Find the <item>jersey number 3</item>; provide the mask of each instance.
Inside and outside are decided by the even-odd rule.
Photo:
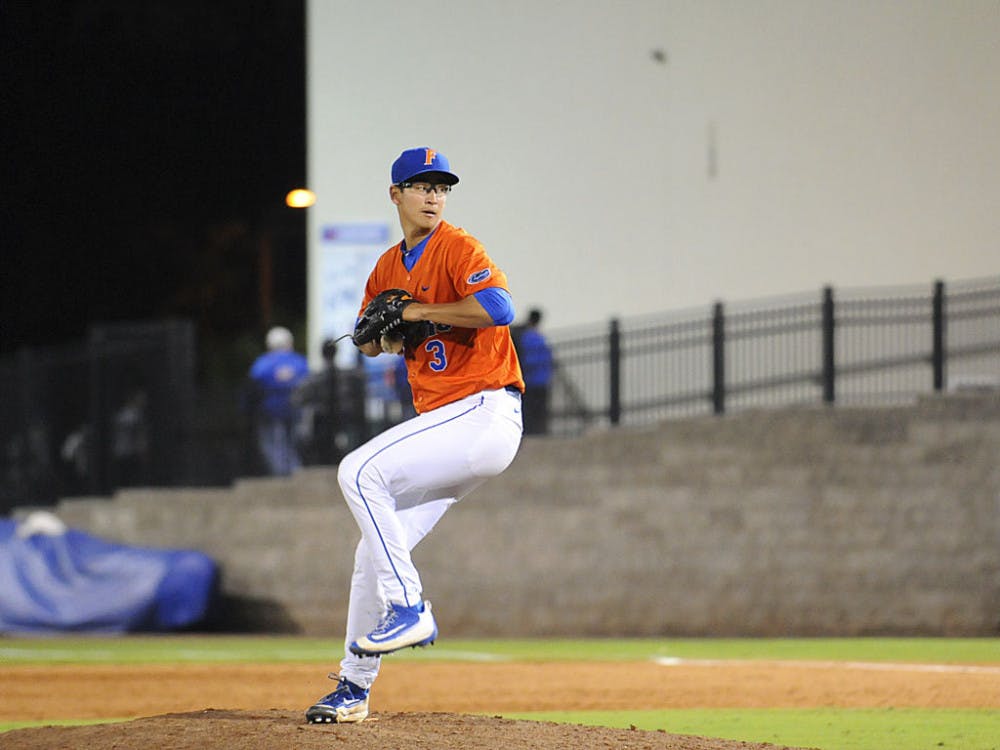
[[[433,372],[443,372],[447,367],[448,363],[443,342],[436,339],[432,339],[425,344],[425,350],[432,355],[432,359],[428,365]]]

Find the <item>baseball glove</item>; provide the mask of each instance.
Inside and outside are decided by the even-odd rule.
[[[410,304],[416,301],[411,294],[401,289],[390,289],[377,294],[366,307],[356,325],[352,338],[354,344],[360,346],[384,337],[405,339],[406,325],[402,318],[403,310]]]

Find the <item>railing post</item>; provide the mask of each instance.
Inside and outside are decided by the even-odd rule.
[[[725,322],[723,304],[720,302],[716,302],[713,309],[712,328],[712,361],[713,383],[712,395],[713,411],[717,415],[725,413]]]
[[[109,424],[109,417],[106,412],[105,393],[105,381],[107,369],[105,339],[104,331],[96,326],[90,328],[87,343],[87,351],[89,371],[89,402],[88,406],[89,432],[87,436],[88,490],[92,495],[103,495],[109,492],[109,452],[107,443],[110,435]]]
[[[943,281],[937,280],[934,285],[932,309],[933,341],[932,359],[933,375],[933,387],[936,392],[943,391],[945,384],[945,369],[946,365],[945,336],[946,315],[945,308],[945,287]]]
[[[619,321],[613,318],[610,323],[609,342],[609,418],[611,425],[620,425],[621,415],[621,337]]]
[[[824,403],[831,404],[835,402],[835,308],[832,287],[826,285],[823,289],[822,306],[822,377],[823,399]]]

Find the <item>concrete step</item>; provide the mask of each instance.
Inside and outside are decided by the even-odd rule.
[[[258,505],[296,506],[301,505],[321,505],[331,502],[342,502],[339,486],[336,480],[336,470],[327,467],[304,469],[289,477],[271,477],[238,479],[233,488],[233,497],[244,503]]]

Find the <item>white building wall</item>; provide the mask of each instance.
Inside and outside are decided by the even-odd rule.
[[[631,315],[817,289],[824,284],[855,287],[995,275],[1000,267],[1000,3],[995,0],[745,0],[627,0],[611,3],[588,0],[474,0],[430,5],[389,0],[308,0],[309,181],[320,199],[310,211],[310,256],[316,252],[320,225],[346,221],[387,221],[398,239],[395,212],[387,197],[389,165],[402,149],[427,144],[447,154],[460,178],[445,217],[478,236],[508,275],[520,313],[541,305],[549,328],[602,321],[614,315]],[[310,331],[312,346],[327,332]]]

